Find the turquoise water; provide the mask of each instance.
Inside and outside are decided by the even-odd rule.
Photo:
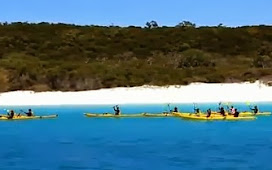
[[[56,119],[17,121],[1,121],[0,144],[2,146],[0,150],[0,169],[24,170],[45,169],[121,169],[203,169],[272,169],[271,154],[272,156],[272,117],[260,117],[255,121],[250,121],[228,122],[224,121],[210,122],[201,122],[187,121],[177,118],[109,118],[105,119],[97,118],[85,118],[82,113],[87,112],[99,113],[102,112],[112,112],[112,106],[50,106],[46,107],[32,107],[36,114],[43,114],[58,113],[60,117]],[[121,105],[122,113],[131,113],[148,112],[155,113],[162,112],[168,108],[164,105]],[[272,106],[268,103],[261,103],[260,108],[264,111],[272,111]],[[182,111],[187,112],[192,111],[192,105],[179,105]],[[248,110],[247,106],[243,104],[236,104],[240,110]],[[198,107],[206,109],[212,106],[205,104]],[[19,107],[2,107],[1,109],[7,108],[12,109],[19,110]],[[216,109],[216,104],[211,107]],[[22,107],[26,109],[29,107]]]

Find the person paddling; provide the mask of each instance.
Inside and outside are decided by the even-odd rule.
[[[13,119],[13,118],[15,114],[13,110],[11,110],[9,114],[8,112],[8,119]]]
[[[210,107],[207,111],[207,117],[206,115],[207,118],[211,116],[211,110]]]
[[[227,116],[225,114],[225,111],[223,107],[221,107],[219,112],[221,112],[219,113],[223,116]]]
[[[230,115],[234,115],[235,114],[235,110],[234,106],[231,106],[230,111]]]
[[[176,113],[178,112],[178,108],[176,107],[175,106],[173,112],[177,112]]]
[[[259,111],[257,106],[254,106],[254,108],[250,108],[253,112],[255,116]]]
[[[237,109],[235,109],[234,117],[239,117],[239,111],[238,113]]]
[[[120,109],[118,105],[117,105],[113,107],[114,111],[115,111],[115,115],[120,115]]]
[[[194,108],[195,112],[195,114],[199,114],[200,113],[200,109],[198,108]]]
[[[28,109],[28,112],[23,112],[29,117],[34,116],[34,115],[31,109]]]
[[[200,112],[200,109],[197,107],[195,103],[194,102],[194,106],[193,110],[194,108],[194,112],[197,116]],[[191,116],[191,113],[190,114]]]

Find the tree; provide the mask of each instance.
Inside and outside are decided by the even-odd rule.
[[[188,50],[187,50],[181,53],[182,57],[179,63],[179,66],[177,67],[182,68],[205,67],[214,67],[215,65],[215,63],[211,60],[209,55],[204,52],[200,50],[192,49]]]
[[[152,20],[152,21],[146,23],[146,25],[149,29],[156,28],[158,27],[158,23],[156,21]]]
[[[219,23],[217,27],[226,27],[222,24],[224,23],[220,23],[220,25]]]
[[[260,68],[264,68],[271,67],[272,63],[272,60],[269,56],[265,55],[261,55],[263,56],[259,56],[256,58],[255,59],[253,62],[253,65],[256,67]]]
[[[183,21],[181,22],[177,25],[175,26],[178,27],[194,27],[195,29],[196,26],[197,25],[189,21]]]

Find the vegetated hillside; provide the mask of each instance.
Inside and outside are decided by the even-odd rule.
[[[124,28],[113,26],[109,27],[89,26],[80,26],[42,23],[38,24],[16,23],[8,24],[0,24],[0,91],[25,90],[45,91],[50,90],[87,90],[103,88],[148,85],[162,85],[185,84],[193,82],[218,82],[241,81],[251,81],[272,75],[272,27],[262,26],[232,28],[222,27],[199,27],[189,26],[149,28],[131,27]]]

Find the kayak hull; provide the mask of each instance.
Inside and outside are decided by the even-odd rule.
[[[270,116],[271,114],[271,112],[262,112],[258,113],[255,115],[254,113],[250,112],[242,112],[238,115],[243,116]]]
[[[0,115],[0,120],[26,120],[41,119],[50,119],[58,117],[57,113],[56,115],[52,115],[40,116],[23,116],[25,115],[19,116],[15,116],[11,119],[9,119],[7,115]]]
[[[240,112],[239,116],[241,117],[242,115],[242,117],[253,116],[270,116],[271,114],[271,112],[260,112],[256,114],[255,114],[251,112]],[[212,115],[220,115],[220,113],[216,112],[212,112]],[[227,112],[226,114],[228,114]]]
[[[186,114],[180,113],[173,113],[174,116],[180,117],[184,119],[196,120],[203,121],[216,121],[223,120],[230,121],[247,120],[254,120],[257,118],[252,116],[245,117],[241,117],[225,116],[226,117],[215,115],[217,116],[211,115],[210,117],[206,117],[205,115]]]
[[[171,114],[152,114],[148,113],[136,114],[126,114],[116,115],[107,113],[103,114],[97,114],[89,113],[85,113],[83,114],[87,117],[94,118],[144,118],[151,117],[149,118],[156,117],[173,117],[173,115]]]

